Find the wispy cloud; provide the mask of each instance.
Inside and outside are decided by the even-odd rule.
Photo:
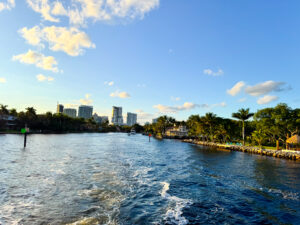
[[[42,74],[38,74],[36,77],[39,82],[43,82],[46,81],[50,82],[54,81],[54,78],[50,76],[46,76]]]
[[[10,10],[15,7],[15,0],[7,0],[3,2],[1,0],[0,5],[0,12],[3,10]]]
[[[110,94],[111,97],[116,97],[124,99],[126,98],[130,98],[131,97],[129,93],[125,92],[122,92],[116,91]]]
[[[18,31],[24,39],[31,45],[44,47],[44,43],[48,43],[49,48],[53,51],[62,51],[71,56],[77,56],[84,53],[84,48],[95,48],[95,44],[90,41],[90,39],[86,33],[74,27],[69,28],[63,27],[52,26],[41,28],[39,26],[35,26],[29,29],[25,27]]]
[[[93,103],[93,100],[91,98],[91,94],[87,94],[86,93],[85,98],[79,100],[79,102],[83,105],[89,105]]]
[[[220,76],[224,74],[224,71],[221,69],[216,70],[218,71],[214,71],[210,69],[205,69],[203,72],[204,74],[212,76]]]
[[[55,22],[60,22],[60,17],[64,16],[69,18],[70,24],[85,25],[88,19],[95,21],[111,21],[117,19],[127,19],[131,20],[137,18],[143,18],[145,14],[159,6],[159,0],[136,0],[132,1],[124,0],[100,0],[77,0],[69,2],[70,1],[61,1],[57,0],[52,2],[47,0],[26,0],[28,4],[35,12],[40,13],[43,19],[48,21]]]
[[[114,85],[114,81],[105,81],[104,84],[109,86],[113,86]]]
[[[57,72],[59,71],[57,67],[55,66],[58,64],[56,60],[53,56],[46,56],[40,53],[30,50],[29,49],[27,53],[17,55],[12,58],[14,61],[18,61],[22,63],[28,64],[32,64],[36,66],[45,70],[49,70],[53,72]]]
[[[241,81],[240,81],[236,83],[231,89],[227,90],[227,93],[232,96],[235,96],[240,93],[244,86],[245,86],[245,82]]]
[[[257,101],[257,103],[261,105],[263,104],[267,104],[272,102],[278,100],[278,98],[279,97],[275,96],[265,95],[267,96],[260,97]]]
[[[6,78],[0,77],[0,83],[6,83]]]
[[[140,110],[136,110],[138,122],[143,124],[143,123],[151,121],[152,119],[156,117],[156,114],[149,113],[142,111],[144,110],[138,109]]]
[[[251,95],[252,96],[259,96],[267,94],[271,92],[278,92],[290,89],[290,87],[285,87],[286,83],[284,82],[277,82],[270,80],[271,81],[266,81],[262,83],[257,84],[253,86],[247,86],[245,90],[247,94]]]
[[[237,101],[241,102],[244,102],[248,99],[246,98],[242,98]]]

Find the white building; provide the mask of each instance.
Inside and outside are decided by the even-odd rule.
[[[77,114],[77,110],[76,109],[68,108],[64,108],[63,111],[64,114],[70,117],[75,118]]]
[[[137,114],[128,112],[127,115],[127,124],[128,126],[132,126],[136,124],[137,122]]]
[[[119,107],[113,106],[112,117],[112,124],[117,125],[123,125],[122,107]]]
[[[78,113],[78,117],[81,118],[88,119],[92,117],[93,109],[93,107],[91,106],[81,105],[80,107],[79,105]]]

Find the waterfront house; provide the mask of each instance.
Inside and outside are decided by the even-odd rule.
[[[177,127],[175,124],[174,127],[168,128],[166,130],[165,135],[169,137],[184,137],[188,136],[188,131],[186,127],[186,126],[181,125]]]

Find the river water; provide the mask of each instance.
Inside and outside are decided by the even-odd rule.
[[[265,224],[300,224],[300,163],[292,161],[237,152],[219,151],[172,140],[152,140],[148,143],[148,137],[140,135],[128,136],[124,134],[110,133],[112,134],[77,134],[55,135],[29,135],[26,149],[22,149],[23,139],[22,135],[0,135],[0,224],[129,224]]]

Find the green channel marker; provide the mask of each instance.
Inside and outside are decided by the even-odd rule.
[[[22,134],[25,134],[26,132],[26,128],[22,128],[21,131]]]

